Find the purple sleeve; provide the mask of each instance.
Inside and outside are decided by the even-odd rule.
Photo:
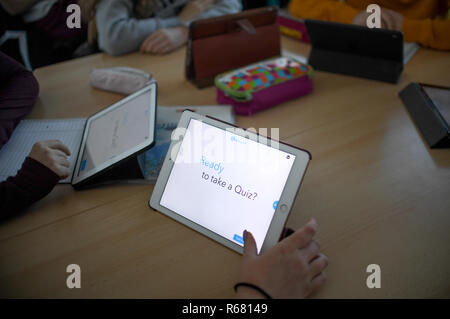
[[[27,70],[19,63],[4,54],[0,52],[0,148],[7,142],[16,126],[31,110],[36,101],[39,91],[38,83],[31,72]],[[24,209],[49,193],[57,183],[59,179],[58,175],[44,165],[28,157],[27,157],[17,175],[13,177],[9,177],[6,181],[0,183],[0,219],[1,219]]]
[[[7,142],[18,123],[30,112],[36,101],[39,91],[39,85],[32,73],[26,69],[20,64],[6,55],[0,52],[0,148]]]
[[[0,219],[3,219],[21,211],[47,195],[54,187],[58,182],[60,178],[56,173],[39,162],[29,157],[27,157],[17,175],[13,177],[9,177],[6,181],[0,183]]]

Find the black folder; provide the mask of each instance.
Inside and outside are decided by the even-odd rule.
[[[312,47],[309,59],[309,64],[317,70],[324,71],[360,77],[386,82],[397,83],[403,70],[403,32],[381,29],[372,29],[362,26],[352,25],[316,20],[311,20],[307,19],[305,22]]]

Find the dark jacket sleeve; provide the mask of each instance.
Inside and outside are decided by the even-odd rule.
[[[31,110],[37,98],[39,90],[38,84],[32,73],[17,62],[0,52],[0,149],[7,142],[16,126]],[[28,157],[27,157],[17,175],[13,177],[9,177],[6,181],[0,183],[0,220],[12,214],[19,212],[48,194],[59,180],[58,175],[44,165]]]
[[[0,220],[11,216],[21,211],[47,195],[54,187],[60,179],[58,175],[41,163],[29,157],[27,157],[17,175],[13,177],[9,177],[6,181],[0,183]]]
[[[0,52],[0,148],[7,142],[18,123],[30,112],[36,101],[39,91],[39,86],[37,81],[31,72],[26,69],[20,64],[11,58]]]

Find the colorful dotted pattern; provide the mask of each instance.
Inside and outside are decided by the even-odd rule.
[[[296,78],[306,75],[309,71],[308,67],[296,62],[290,62],[286,65],[282,66],[275,64],[269,63],[248,69],[249,70],[241,70],[239,73],[232,75],[228,81],[223,81],[223,83],[230,89],[238,91],[256,91]]]

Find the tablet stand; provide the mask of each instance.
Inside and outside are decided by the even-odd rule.
[[[379,29],[370,29],[366,27],[316,20],[306,19],[305,22],[312,47],[308,62],[316,70],[360,77],[381,81],[393,83],[397,83],[404,67],[403,60],[403,34],[398,31]]]
[[[390,60],[364,56],[355,55],[334,51],[323,50],[316,48],[312,48],[308,63],[317,70],[365,78],[380,81],[392,83],[397,83],[403,68],[403,63],[400,61]]]
[[[421,85],[427,86],[428,85],[412,82],[402,90],[399,94],[402,101],[415,123],[422,133],[423,137],[431,148],[450,148],[450,133],[448,129],[448,125],[444,124],[445,120],[442,119],[439,111],[435,108],[434,103],[423,91]],[[450,88],[441,88],[445,90]]]
[[[100,185],[101,184],[110,184],[116,181],[125,180],[131,180],[142,179],[144,178],[136,154],[130,158],[124,160],[120,162],[113,167],[104,171],[104,172],[87,180],[77,185],[72,186],[76,189],[88,188]]]

